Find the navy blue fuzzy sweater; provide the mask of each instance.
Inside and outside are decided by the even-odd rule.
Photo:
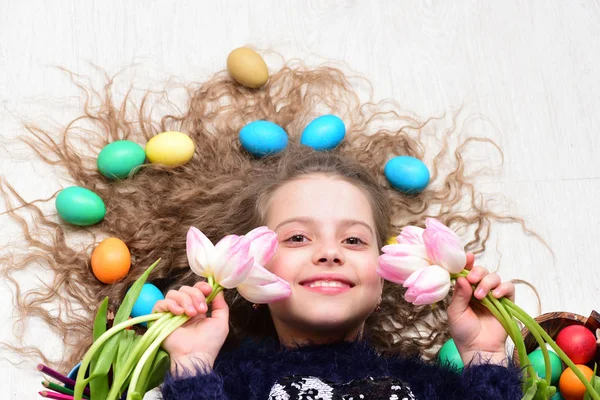
[[[243,400],[350,399],[459,399],[463,400],[478,399],[521,399],[522,395],[520,384],[521,371],[513,366],[507,367],[488,364],[467,366],[461,374],[415,358],[381,357],[364,341],[318,345],[313,345],[281,350],[277,344],[265,342],[260,344],[248,342],[231,352],[222,352],[216,360],[213,371],[207,373],[200,364],[195,371],[185,371],[177,377],[168,374],[161,389],[164,400],[180,399],[193,400]]]

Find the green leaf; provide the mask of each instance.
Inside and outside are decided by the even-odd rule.
[[[596,376],[597,366],[597,364],[594,364],[594,369],[592,377],[590,381],[591,384],[597,393],[600,393],[600,377]],[[584,394],[583,400],[592,400],[591,394],[587,391],[586,390],[585,396]]]
[[[108,297],[105,297],[98,310],[94,321],[93,330],[93,340],[96,341],[102,334],[106,332],[107,322],[107,311],[109,299]]]
[[[140,375],[138,379],[137,387],[131,389],[135,390],[134,391],[143,395],[146,393],[147,384],[149,375],[150,375],[152,366],[157,355],[159,348],[156,348],[150,355],[143,366]]]
[[[529,380],[528,381],[526,385],[526,390],[522,400],[533,400],[537,392],[537,383],[532,380],[527,379]]]
[[[168,353],[162,349],[160,349],[156,356],[152,366],[150,374],[147,381],[146,390],[149,391],[153,389],[163,383],[165,376],[169,369],[170,365],[170,359]]]
[[[113,336],[104,344],[99,353],[92,376],[99,376],[93,380],[100,379],[108,373],[115,360],[121,339],[124,337],[123,330]],[[132,309],[141,291],[141,290],[149,275],[160,261],[160,259],[154,263],[136,280],[127,293],[122,302],[114,318],[113,325],[117,325],[129,318]]]
[[[128,355],[132,348],[136,334],[133,330],[124,330],[122,336],[118,346],[117,355],[113,363],[113,374],[116,375],[120,374],[125,362]]]
[[[142,288],[153,269],[157,266],[161,259],[159,259],[149,267],[134,283],[128,291],[123,300],[115,316],[114,321],[114,326],[124,321],[129,318],[132,309],[142,289]]]
[[[107,322],[107,313],[109,298],[105,297],[98,310],[93,325],[93,338],[95,342],[102,334],[106,332]],[[108,377],[107,374],[102,373],[96,378],[91,380],[89,384],[91,397],[94,399],[102,399],[107,397],[109,389]],[[91,359],[90,366],[90,370],[92,374],[103,371],[98,371],[100,353],[96,353],[94,357]]]

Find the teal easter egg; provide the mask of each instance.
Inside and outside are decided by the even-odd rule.
[[[538,349],[528,354],[528,356],[532,366],[538,375],[542,378],[546,377],[545,363],[544,362],[543,353],[541,349]],[[559,356],[553,352],[549,352],[550,363],[552,371],[551,372],[551,383],[554,387],[557,385],[561,375],[563,368],[561,360]]]
[[[563,396],[559,393],[561,392],[557,392],[549,399],[552,400],[565,400]]]
[[[464,368],[464,364],[462,359],[453,339],[450,339],[442,346],[438,354],[438,362],[442,365],[455,370],[460,373]]]
[[[77,186],[73,186],[64,189],[59,193],[56,199],[55,204],[58,213],[63,220],[74,225],[83,226],[88,226],[93,225],[101,221],[104,217],[106,213],[106,208],[102,199],[95,193],[87,189]]]
[[[327,150],[331,150],[340,144],[345,136],[346,130],[344,122],[338,117],[334,115],[324,115],[315,119],[307,125],[302,134],[300,143],[319,151]]]
[[[151,314],[154,306],[157,301],[164,299],[164,296],[160,290],[154,285],[150,283],[144,284],[136,301],[133,306],[131,313],[131,317],[137,317]]]
[[[430,175],[429,171],[425,164],[420,160],[416,158],[408,156],[398,156],[389,160],[386,164],[384,169],[384,173],[387,179],[394,188],[402,192],[409,194],[414,194],[423,191],[429,183]]]
[[[284,129],[272,122],[268,121],[259,120],[250,123],[243,127],[238,135],[243,148],[253,155],[259,157],[277,153],[283,150],[287,147],[288,140],[288,136]]]
[[[97,165],[98,169],[102,175],[110,179],[122,179],[127,178],[130,174],[135,173],[138,167],[144,163],[146,156],[144,148],[138,144],[127,140],[120,140],[109,144],[102,149],[97,158]]]

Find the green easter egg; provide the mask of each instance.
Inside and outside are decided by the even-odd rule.
[[[450,339],[442,346],[439,352],[438,356],[438,360],[440,364],[449,368],[454,369],[458,372],[462,372],[464,365],[462,359],[453,339]]]
[[[101,174],[110,179],[123,179],[128,177],[131,173],[135,173],[137,168],[145,162],[146,155],[143,147],[136,143],[126,140],[120,140],[109,144],[102,149],[97,158],[97,166]]]
[[[528,354],[530,361],[532,366],[536,372],[541,378],[545,378],[546,374],[545,366],[544,361],[542,350],[538,349]],[[562,363],[558,355],[553,352],[549,352],[550,362],[552,371],[551,382],[553,386],[557,385],[563,370]]]
[[[561,392],[557,392],[549,399],[552,400],[565,400],[563,396],[559,393]]]
[[[101,221],[104,217],[106,213],[106,208],[102,199],[95,193],[87,189],[77,186],[73,186],[63,189],[58,195],[55,202],[58,213],[62,219],[71,224],[81,226],[88,226],[93,225]]]

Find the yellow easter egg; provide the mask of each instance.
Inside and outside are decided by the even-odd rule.
[[[388,238],[387,243],[386,241],[386,245],[389,245],[398,244],[397,237],[393,236],[395,237],[392,237]]]
[[[259,88],[267,82],[269,75],[267,65],[262,57],[252,49],[242,47],[234,50],[230,53],[227,59],[227,67],[229,72],[233,79],[242,85],[252,88]]]
[[[150,162],[170,166],[179,166],[188,162],[193,156],[195,149],[195,145],[190,137],[183,133],[175,131],[168,131],[159,134],[152,138],[146,145],[145,152],[147,157]]]

